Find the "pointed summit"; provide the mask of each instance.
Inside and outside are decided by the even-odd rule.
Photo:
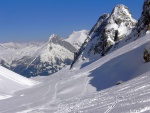
[[[134,23],[135,25],[136,21],[137,20],[133,19],[133,16],[129,10],[128,7],[122,4],[120,4],[116,6],[113,10],[110,17],[111,19],[111,20],[115,21],[116,24],[121,24],[121,22],[125,21],[130,20],[130,23],[131,21],[133,25]]]

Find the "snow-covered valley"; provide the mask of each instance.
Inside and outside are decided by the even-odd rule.
[[[72,112],[97,113],[144,113],[142,112],[148,113],[150,109],[150,90],[149,92],[150,84],[150,78],[149,63],[145,63],[142,56],[144,48],[148,41],[150,41],[150,36],[148,33],[147,35],[136,40],[126,45],[121,47],[115,51],[95,61],[89,61],[85,59],[84,62],[88,61],[88,62],[81,66],[81,62],[79,62],[70,70],[69,66],[54,74],[50,76],[33,78],[42,83],[35,86],[22,90],[13,93],[11,98],[5,99],[0,101],[0,113],[62,113]],[[116,83],[121,80],[125,83],[115,86]]]

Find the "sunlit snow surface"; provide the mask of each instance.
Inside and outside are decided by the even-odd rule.
[[[143,59],[143,53],[145,46],[150,39],[150,34],[136,40],[124,46],[120,46],[120,48],[97,60],[93,61],[89,61],[89,59],[85,59],[84,61],[78,61],[75,66],[71,70],[67,67],[56,73],[50,76],[46,77],[33,78],[43,83],[27,89],[18,91],[10,98],[1,100],[0,101],[0,113],[69,113],[67,112],[74,113],[72,112],[79,113],[150,113],[150,73],[149,66],[150,68],[150,63],[145,63]],[[121,80],[122,81],[128,81],[116,86],[114,85]]]
[[[0,67],[0,100],[1,100],[12,97],[13,93],[16,91],[21,90],[27,88],[29,88],[39,83],[40,82],[36,82],[32,80],[26,79],[28,78],[22,77],[22,76],[11,71],[1,66]]]

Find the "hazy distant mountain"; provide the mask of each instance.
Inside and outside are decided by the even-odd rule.
[[[55,35],[51,35],[48,42],[44,43],[8,43],[0,44],[0,50],[1,48],[0,55],[0,64],[24,76],[28,77],[40,75],[40,76],[44,76],[49,75],[61,69],[66,65],[72,64],[71,63],[74,57],[74,52],[77,50],[71,44],[67,42],[63,39]]]

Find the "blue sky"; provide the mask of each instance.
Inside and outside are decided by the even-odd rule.
[[[19,42],[40,41],[46,41],[51,34],[56,34],[64,38],[66,38],[73,32],[71,31],[76,31],[84,29],[86,29],[90,30],[91,28],[96,22],[100,15],[104,13],[111,13],[112,9],[118,4],[123,4],[127,6],[130,10],[134,17],[134,18],[139,19],[140,16],[142,11],[143,0],[89,0],[0,0],[0,43],[13,41],[14,42]]]

